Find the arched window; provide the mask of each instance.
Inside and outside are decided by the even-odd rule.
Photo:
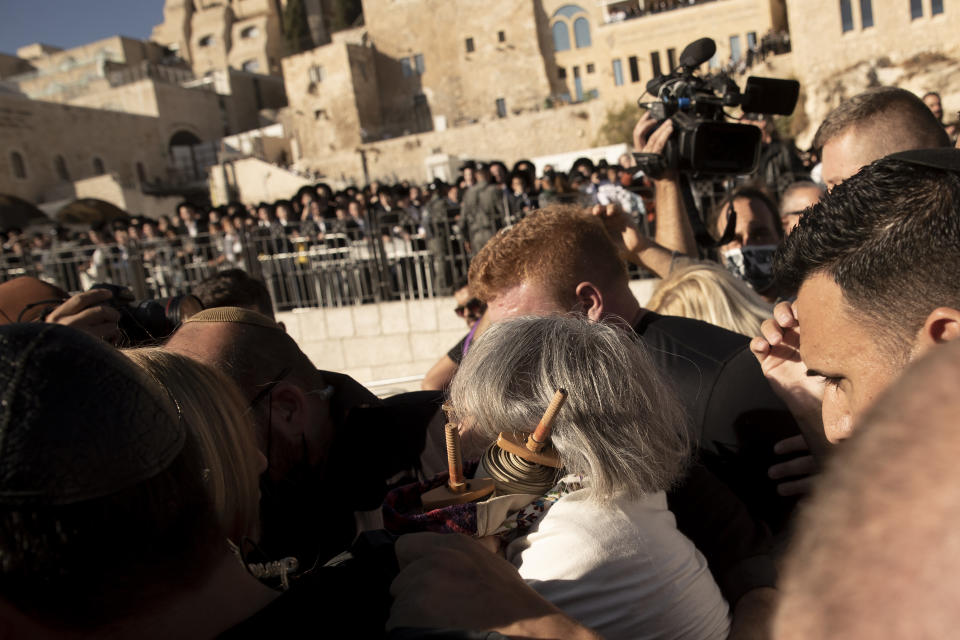
[[[92,162],[94,175],[103,175],[105,172],[105,167],[102,159],[98,157],[94,157]]]
[[[198,47],[207,47],[212,45],[214,41],[213,35],[206,35],[201,37],[198,41]]]
[[[63,181],[69,181],[70,178],[65,159],[62,155],[57,155],[54,160],[55,168],[56,173],[59,179]]]
[[[20,179],[24,179],[27,177],[25,165],[22,155],[18,151],[13,151],[10,155],[14,177]]]
[[[552,19],[561,16],[568,19],[579,13],[585,13],[585,11],[582,7],[571,4],[562,6],[553,13]]]
[[[240,36],[245,39],[257,37],[259,33],[257,26],[249,26],[241,30]]]
[[[552,33],[555,51],[565,51],[571,49],[570,42],[569,31],[565,22],[561,21],[554,22],[552,29]]]
[[[259,63],[256,59],[252,59],[246,61],[242,63],[242,70],[248,72],[252,73],[258,71],[259,67]]]
[[[135,166],[137,176],[140,183],[146,183],[147,181],[146,171],[144,166],[142,162],[137,162]]]
[[[577,48],[591,47],[591,40],[589,23],[586,18],[580,17],[575,20],[573,25],[574,29],[575,43]]]

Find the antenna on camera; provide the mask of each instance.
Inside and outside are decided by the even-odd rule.
[[[716,54],[716,44],[714,40],[710,38],[701,38],[687,45],[681,53],[679,60],[679,64],[686,71],[690,72],[694,70],[702,64],[710,60]]]

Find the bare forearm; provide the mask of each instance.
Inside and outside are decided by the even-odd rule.
[[[648,238],[643,238],[631,249],[627,248],[626,258],[631,262],[652,272],[660,278],[665,278],[669,275],[674,255],[672,251],[662,246],[657,242]]]
[[[430,370],[426,373],[421,385],[421,390],[445,390],[449,385],[459,366],[446,353],[439,361],[432,366]]]
[[[676,178],[657,180],[655,184],[656,204],[656,226],[655,239],[658,244],[669,251],[676,251],[685,255],[697,256],[697,249],[693,231],[686,213],[680,189],[680,184]]]

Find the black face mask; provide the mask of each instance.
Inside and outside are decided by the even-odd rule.
[[[778,245],[749,245],[744,247],[723,252],[722,257],[725,268],[738,278],[744,281],[759,293],[765,292],[772,287],[774,279],[773,274],[773,259]]]

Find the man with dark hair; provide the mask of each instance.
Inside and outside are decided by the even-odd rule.
[[[922,100],[937,120],[938,122],[943,123],[943,111],[941,97],[939,93],[931,91],[923,95]]]
[[[200,230],[197,222],[198,214],[196,207],[190,202],[185,201],[178,204],[176,208],[176,215],[173,219],[178,231],[178,235],[189,235],[192,239],[197,236]]]
[[[931,91],[923,95],[922,99],[936,119],[943,125],[946,132],[952,140],[956,139],[957,129],[957,124],[955,121],[950,124],[943,123],[943,118],[944,114],[943,110],[941,97],[939,93]]]
[[[899,151],[950,146],[950,141],[943,127],[924,102],[907,90],[891,87],[879,87],[865,91],[842,103],[828,114],[816,132],[813,147],[821,150],[823,181],[829,189],[856,173],[860,168],[877,159]]]
[[[748,284],[760,295],[771,301],[777,299],[772,274],[772,258],[783,236],[776,204],[763,190],[750,187],[741,187],[722,200],[707,216],[707,227],[718,240],[724,235],[731,210],[736,215],[732,238],[718,247],[720,261],[731,273]]]
[[[240,268],[221,271],[199,283],[193,288],[192,292],[202,303],[204,308],[225,307],[241,307],[259,312],[275,321],[273,305],[268,290],[261,280],[252,277]]]
[[[781,303],[751,345],[755,354],[807,433],[823,431],[833,443],[848,436],[860,415],[909,362],[933,346],[956,339],[960,329],[960,150],[907,151],[875,162],[836,187],[802,217],[799,225],[785,242],[775,262],[775,276],[786,291],[798,291],[795,305]]]

